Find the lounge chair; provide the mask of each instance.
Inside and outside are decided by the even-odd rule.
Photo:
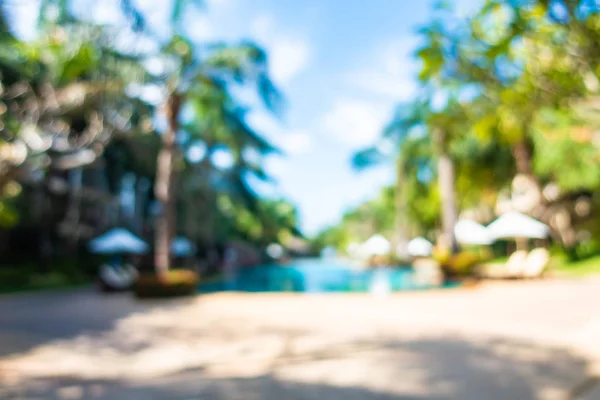
[[[496,279],[521,277],[523,274],[523,267],[527,258],[528,254],[526,251],[521,250],[513,253],[509,258],[506,263],[502,264],[500,263],[483,265],[481,269],[481,275],[486,278],[496,278]]]
[[[550,260],[550,256],[548,250],[544,248],[538,248],[531,251],[523,264],[521,277],[531,279],[535,278],[539,278],[547,267]]]
[[[122,267],[118,267],[107,265],[102,265],[99,272],[99,278],[101,289],[104,291],[123,291],[131,288],[137,277],[137,271],[133,266],[129,265]]]

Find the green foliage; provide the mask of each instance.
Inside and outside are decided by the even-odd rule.
[[[313,238],[311,240],[311,248],[313,252],[318,254],[323,249],[327,247],[333,247],[342,251],[345,251],[346,247],[353,241],[352,234],[347,227],[342,224],[338,226],[327,228],[320,232]]]
[[[80,264],[72,262],[68,260],[55,260],[50,271],[42,273],[37,265],[30,263],[26,263],[18,265],[0,265],[0,292],[12,293],[12,292],[42,290],[59,289],[73,287],[91,282],[91,278]]]
[[[439,262],[442,267],[448,271],[451,275],[464,277],[471,276],[475,273],[475,268],[482,263],[487,261],[490,259],[489,255],[484,252],[478,251],[465,250],[455,254],[438,252],[434,254],[434,258]]]
[[[260,199],[247,182],[249,174],[263,181],[271,180],[263,167],[264,157],[280,151],[246,122],[247,107],[232,94],[234,87],[253,86],[268,109],[278,113],[283,107],[282,95],[269,78],[267,55],[264,50],[251,42],[203,44],[195,43],[180,30],[182,17],[193,6],[201,6],[201,0],[179,0],[172,3],[172,25],[167,40],[158,39],[135,3],[130,0],[119,0],[126,21],[125,25],[98,26],[73,14],[70,0],[45,0],[41,6],[39,30],[41,34],[32,42],[20,42],[3,30],[0,37],[0,74],[4,86],[24,80],[32,84],[32,91],[19,98],[10,97],[8,107],[12,110],[25,104],[39,104],[48,113],[32,118],[19,111],[17,120],[3,120],[4,126],[14,128],[9,136],[16,141],[24,120],[39,120],[36,130],[42,132],[61,128],[69,144],[85,143],[101,160],[109,191],[114,195],[121,191],[124,177],[129,175],[155,184],[158,154],[163,137],[152,128],[155,106],[143,102],[137,95],[147,82],[180,95],[184,103],[180,129],[188,138],[177,143],[181,147],[175,167],[178,178],[177,201],[183,205],[179,220],[205,226],[196,229],[191,223],[178,231],[207,245],[240,237],[262,244],[299,236],[295,207]],[[117,32],[130,29],[158,44],[158,52],[120,52],[112,37]],[[210,157],[218,150],[229,151],[234,160],[232,168],[220,169],[211,164]],[[190,162],[180,155],[198,143],[206,146],[207,154],[200,164]],[[165,72],[153,77],[144,67],[147,59],[157,60],[165,65]],[[8,203],[3,201],[0,213],[0,224],[16,223]],[[35,161],[29,153],[26,167],[39,168],[52,153],[44,151]],[[94,132],[89,125],[91,117],[97,115],[102,132]],[[235,212],[223,212],[218,205],[224,196]],[[82,136],[89,131],[95,141],[87,143]],[[152,193],[144,193],[143,203],[154,200]],[[4,172],[0,159],[0,190]],[[58,10],[58,16],[53,16],[52,9]],[[248,157],[250,151],[257,156]]]
[[[574,120],[569,112],[547,109],[540,113],[535,129],[534,141],[538,156],[534,160],[535,171],[541,177],[555,181],[565,191],[570,191],[596,189],[600,187],[600,170],[597,166],[600,162],[600,149],[593,143],[594,133],[593,128],[582,121]]]
[[[452,160],[456,176],[452,185],[458,196],[458,208],[462,210],[484,207],[493,210],[500,192],[510,190],[513,177],[517,174],[534,175],[536,184],[557,183],[564,198],[581,191],[596,192],[600,190],[599,154],[596,131],[599,125],[597,96],[600,89],[600,52],[595,44],[600,37],[600,12],[583,12],[578,1],[565,2],[568,17],[555,12],[559,7],[551,2],[518,2],[507,0],[487,0],[470,19],[455,17],[448,6],[434,7],[434,18],[418,29],[422,43],[414,55],[420,62],[419,80],[423,90],[414,101],[402,105],[382,133],[382,142],[391,139],[396,146],[385,154],[378,143],[356,154],[352,163],[358,170],[386,161],[399,161],[397,190],[400,194],[397,219],[404,221],[413,233],[434,233],[440,225],[441,198],[449,199],[448,193],[439,193],[434,181],[438,176],[435,162],[443,153]],[[596,236],[595,229],[584,228]],[[518,150],[523,148],[531,149],[529,153]]]
[[[19,221],[19,217],[18,212],[12,205],[5,201],[0,200],[0,228],[10,228],[16,225]]]
[[[553,270],[557,271],[560,275],[571,277],[582,277],[600,274],[600,256],[594,256],[578,261],[567,261],[564,259],[559,261],[554,264]]]

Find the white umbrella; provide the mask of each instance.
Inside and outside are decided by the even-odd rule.
[[[408,243],[407,248],[409,255],[414,256],[427,257],[431,255],[433,248],[433,244],[426,239],[422,237],[418,237],[413,239]]]
[[[172,253],[178,256],[188,256],[192,254],[195,250],[195,246],[191,241],[184,237],[178,236],[172,240],[170,249]]]
[[[483,245],[491,244],[493,240],[487,228],[471,220],[462,220],[457,222],[454,229],[455,236],[457,241],[462,244]]]
[[[273,244],[268,245],[266,249],[267,254],[272,258],[276,259],[282,257],[284,254],[284,249],[280,244],[276,243],[271,243]]]
[[[368,255],[385,255],[391,253],[391,246],[390,242],[381,235],[377,234],[371,237],[365,242],[361,246],[361,252]]]
[[[124,228],[115,228],[90,241],[89,244],[90,250],[95,253],[106,254],[124,253],[133,254],[145,254],[148,250],[148,245],[142,240]]]
[[[542,239],[547,237],[549,233],[548,226],[533,218],[517,212],[507,212],[490,224],[487,228],[491,238],[495,240],[506,238],[533,238]]]

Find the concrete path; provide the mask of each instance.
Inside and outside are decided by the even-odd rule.
[[[87,290],[58,294],[0,297],[0,389],[0,399],[141,399],[412,399],[568,399],[573,394],[582,399],[598,399],[597,363],[600,359],[600,281],[568,281],[518,282],[487,285],[476,289],[397,294],[386,298],[374,298],[367,295],[221,294],[156,303],[135,301],[126,295],[103,296]]]

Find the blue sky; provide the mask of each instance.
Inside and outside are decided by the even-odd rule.
[[[359,173],[350,168],[350,158],[353,152],[375,141],[396,104],[411,97],[416,88],[414,76],[417,65],[411,54],[418,44],[414,28],[431,17],[431,3],[427,1],[387,0],[207,0],[203,11],[187,13],[184,20],[187,32],[197,40],[237,40],[248,37],[263,46],[269,53],[272,76],[284,93],[288,104],[287,112],[278,120],[259,109],[250,114],[249,122],[287,152],[286,157],[271,157],[266,162],[267,170],[279,181],[275,187],[260,185],[259,190],[270,196],[288,198],[299,207],[302,227],[309,235],[337,221],[345,210],[377,194],[382,185],[393,183],[393,166],[389,165]],[[151,21],[158,25],[165,23],[165,2],[156,0],[137,0],[147,11]],[[92,2],[96,18],[111,20],[119,13],[111,0]],[[28,0],[18,13],[23,31],[33,22],[31,8],[36,0]],[[456,2],[459,12],[469,12],[480,0],[461,0]]]

